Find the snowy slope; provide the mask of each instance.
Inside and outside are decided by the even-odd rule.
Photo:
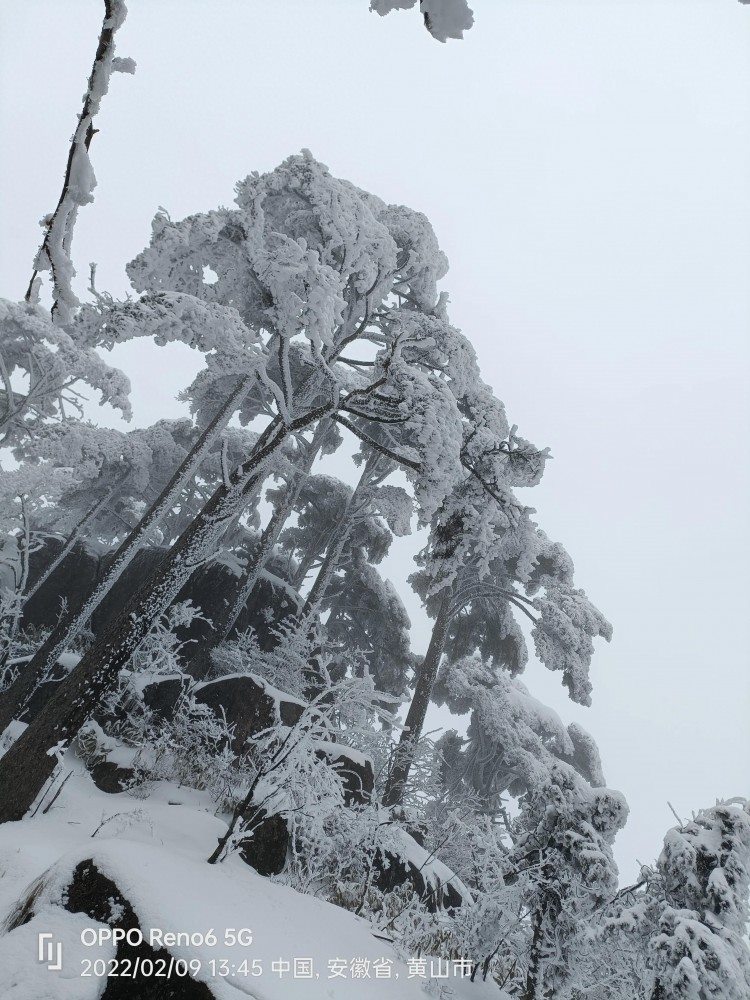
[[[109,795],[97,790],[75,756],[67,755],[63,773],[74,772],[50,810],[18,823],[0,826],[0,995],[9,1000],[93,1000],[104,990],[104,980],[80,976],[81,960],[112,957],[112,945],[84,947],[80,941],[83,928],[103,926],[80,914],[70,914],[61,906],[64,890],[79,862],[91,858],[98,870],[113,881],[132,906],[144,935],[154,929],[216,935],[217,943],[180,943],[169,947],[170,955],[201,964],[195,978],[207,982],[219,1000],[248,996],[263,1000],[285,1000],[289,997],[322,1000],[393,998],[415,1000],[429,995],[486,1000],[503,996],[493,984],[472,984],[457,978],[433,980],[411,975],[408,963],[386,940],[374,937],[370,923],[344,910],[261,877],[235,857],[214,867],[205,860],[225,828],[200,793],[163,783],[153,787],[147,800],[125,794]],[[63,944],[63,970],[50,972],[37,958],[37,932],[51,930]],[[37,878],[41,881],[32,922],[8,932],[5,927]],[[293,959],[313,959],[313,979],[293,978]],[[227,928],[252,930],[252,944],[224,943]],[[219,978],[212,963],[225,960],[240,973]],[[333,978],[329,962],[339,959],[346,967],[346,976]],[[243,960],[258,962],[263,974],[254,977],[244,970]],[[369,977],[353,979],[352,960],[363,970],[369,960]],[[281,977],[271,966],[280,959],[292,967]],[[376,963],[389,970],[390,978],[375,978]]]

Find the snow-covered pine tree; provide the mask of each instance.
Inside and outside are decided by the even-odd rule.
[[[550,542],[514,496],[513,487],[533,486],[540,477],[546,455],[515,436],[515,428],[494,444],[487,440],[493,424],[485,418],[471,430],[464,448],[464,463],[475,473],[482,469],[483,483],[492,483],[492,496],[472,474],[465,478],[434,516],[427,544],[419,556],[420,568],[410,579],[435,620],[427,654],[416,675],[415,688],[385,799],[391,804],[400,803],[408,779],[410,748],[420,737],[433,687],[443,654],[458,658],[478,648],[500,668],[515,674],[524,669],[528,656],[523,635],[513,612],[520,612],[534,623],[532,634],[538,656],[549,669],[560,671],[573,700],[588,705],[591,687],[588,675],[595,636],[611,637],[611,627],[583,593],[572,586],[573,563],[561,545]]]
[[[520,815],[514,827],[515,843],[511,858],[521,877],[523,905],[529,910],[530,937],[524,984],[519,996],[524,1000],[540,1000],[544,997],[558,995],[575,974],[574,956],[581,927],[594,911],[610,900],[617,892],[618,872],[612,853],[613,838],[626,822],[628,810],[622,795],[607,788],[592,787],[569,765],[555,762],[544,779],[529,787],[523,798]]]
[[[325,623],[325,633],[335,659],[344,660],[349,658],[349,651],[359,651],[367,664],[377,690],[401,697],[405,693],[409,675],[415,664],[415,657],[411,650],[410,619],[396,588],[390,580],[382,576],[360,547],[351,551],[344,570],[334,577],[321,601],[321,610],[330,612]]]
[[[623,888],[593,916],[578,941],[573,962],[576,972],[563,992],[563,1000],[579,1000],[590,995],[599,1000],[619,1000],[627,996],[642,1000],[739,1000],[750,996],[750,950],[747,943],[748,891],[750,880],[750,812],[745,799],[734,799],[700,811],[693,819],[668,830],[662,851],[655,865],[642,867],[637,884]]]
[[[507,831],[513,841],[495,885],[483,888],[486,895],[506,894],[510,885],[516,887],[527,933],[513,938],[514,955],[509,953],[503,925],[484,937],[485,953],[474,956],[486,975],[494,961],[515,966],[519,995],[528,1000],[559,994],[574,964],[571,958],[583,921],[617,893],[617,870],[612,854],[612,844],[628,815],[623,795],[606,788],[596,745],[578,724],[565,727],[557,714],[534,698],[522,683],[475,653],[444,665],[435,693],[456,715],[471,711],[466,746],[449,756],[444,780],[455,792],[464,786],[491,816],[501,811],[505,794],[519,798],[520,810]]]
[[[750,950],[747,942],[748,908],[750,885],[750,809],[744,800],[734,800],[702,810],[691,821],[668,831],[657,865],[659,880],[656,889],[663,897],[651,950],[654,977],[650,1000],[745,1000],[750,994]]]
[[[378,488],[394,469],[393,463],[384,459],[382,455],[372,451],[364,457],[359,478],[353,489],[347,488],[343,505],[334,518],[327,533],[328,539],[319,567],[314,577],[299,616],[300,627],[304,628],[313,616],[318,614],[327,591],[334,575],[350,553],[357,550],[367,550],[373,562],[380,562],[387,552],[392,538],[384,524],[373,514],[373,502]]]
[[[252,452],[230,474],[177,541],[138,596],[86,654],[0,764],[1,817],[21,816],[52,769],[47,750],[75,733],[148,632],[196,568],[210,555],[267,475],[268,463],[290,436],[312,430],[320,418],[331,416],[406,469],[425,517],[432,515],[461,473],[461,418],[452,385],[464,379],[464,339],[441,318],[433,316],[435,281],[446,265],[424,219],[404,209],[394,209],[334,178],[308,154],[291,158],[271,174],[249,177],[238,189],[239,208],[227,227],[226,212],[190,220],[187,230],[198,232],[202,261],[220,277],[214,284],[198,283],[195,266],[179,269],[194,249],[188,239],[175,246],[163,237],[167,227],[160,219],[156,241],[137,269],[144,282],[160,287],[126,303],[102,303],[81,311],[77,327],[82,338],[153,336],[160,342],[181,340],[206,350],[209,371],[217,382],[254,377],[268,394],[264,408],[272,413]],[[364,428],[392,422],[409,439],[408,453],[398,453],[370,436]],[[362,370],[362,359],[343,360],[354,344],[369,346],[373,365]],[[410,310],[383,308],[388,296],[396,292],[410,300]],[[223,233],[218,260],[204,253],[220,226]],[[239,309],[216,301],[232,285]],[[164,288],[171,282],[189,285],[200,294]],[[293,354],[303,377],[293,381]]]

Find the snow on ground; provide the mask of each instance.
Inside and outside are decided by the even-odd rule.
[[[71,914],[60,908],[47,907],[43,913],[4,937],[0,937],[0,984],[4,1000],[99,1000],[104,983],[96,976],[83,976],[80,972],[85,971],[84,960],[92,958],[94,949],[87,948],[81,942],[81,935],[87,928],[105,928],[82,914]],[[54,941],[60,943],[64,960],[61,970],[50,971],[45,963],[38,960],[39,934],[54,934]],[[95,948],[95,957],[106,961],[114,958],[116,948],[111,942]]]
[[[342,909],[263,878],[235,856],[216,866],[205,862],[226,825],[212,813],[208,798],[200,793],[163,782],[151,786],[148,798],[98,791],[77,758],[69,754],[64,757],[62,774],[74,772],[46,814],[42,810],[52,797],[49,793],[34,817],[0,827],[0,994],[7,1000],[96,1000],[104,988],[104,980],[80,975],[82,960],[112,957],[112,945],[85,947],[81,942],[81,930],[103,926],[80,914],[69,914],[61,905],[63,891],[79,861],[91,858],[102,873],[114,881],[135,912],[145,935],[152,930],[216,935],[216,944],[179,942],[168,949],[176,958],[201,963],[195,978],[207,981],[218,1000],[285,1000],[296,997],[313,1000],[424,1000],[429,995],[460,1000],[500,1000],[503,996],[494,985],[453,978],[430,981],[408,974],[412,971],[387,940],[375,937],[370,923]],[[50,971],[38,957],[38,931],[50,931],[63,945],[62,971]],[[39,879],[34,921],[9,932],[5,930],[18,904]],[[294,960],[312,959],[313,978],[294,978]],[[232,943],[230,930],[251,929],[252,944]],[[224,959],[236,975],[215,975]],[[354,970],[367,968],[370,977],[354,978]],[[376,978],[376,965],[391,975]],[[345,977],[329,978],[344,966]],[[263,973],[252,976],[253,960]]]

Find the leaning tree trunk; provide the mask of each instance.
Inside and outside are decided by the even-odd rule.
[[[234,390],[207,426],[156,500],[117,550],[110,565],[80,609],[63,617],[27,665],[23,668],[8,689],[0,695],[0,734],[4,731],[12,720],[18,717],[38,685],[56,665],[60,656],[70,644],[84,629],[97,609],[142,547],[151,531],[174,505],[185,486],[197,473],[207,454],[251,388],[254,378],[248,375],[239,380]]]
[[[368,490],[372,482],[373,474],[380,458],[376,455],[368,457],[358,481],[347,503],[341,516],[336,523],[332,537],[328,544],[324,558],[298,618],[300,632],[309,628],[312,618],[317,612],[344,551],[349,542],[350,536],[361,505],[367,502]]]
[[[117,488],[117,483],[107,490],[103,496],[96,502],[92,506],[73,529],[65,541],[58,554],[49,563],[34,583],[26,592],[24,596],[24,608],[30,599],[36,594],[68,556],[89,525],[93,523],[102,510],[113,497]]]
[[[301,558],[293,572],[289,573],[289,582],[293,589],[299,591],[308,575],[315,562],[320,556],[326,545],[325,539],[322,547],[314,551],[309,551],[305,556]]]
[[[22,819],[55,768],[54,749],[62,746],[74,736],[108,692],[115,687],[119,675],[161,614],[167,609],[198,566],[213,556],[226,529],[240,515],[249,495],[260,482],[265,465],[289,435],[302,430],[330,412],[334,404],[326,403],[285,426],[277,417],[264,431],[248,459],[232,473],[227,484],[222,483],[134,597],[61,683],[52,697],[0,761],[0,822]]]
[[[413,697],[407,715],[404,728],[401,734],[385,789],[383,803],[389,807],[401,805],[418,743],[421,737],[426,715],[444,648],[449,624],[451,619],[451,592],[447,591],[441,602],[434,625],[428,649],[422,664],[417,673]]]
[[[326,553],[298,618],[298,631],[303,631],[308,628],[323,599],[349,539],[351,525],[339,523],[335,536],[326,549]]]
[[[247,603],[270,556],[282,530],[289,517],[307,476],[324,441],[326,433],[324,428],[321,434],[318,427],[298,464],[292,481],[274,509],[273,514],[248,562],[240,588],[233,601],[227,604],[224,612],[212,620],[212,631],[191,661],[191,674],[196,677],[205,677],[211,668],[211,655],[214,649],[227,640]],[[328,422],[321,420],[321,425]]]

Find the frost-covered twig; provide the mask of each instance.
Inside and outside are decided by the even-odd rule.
[[[42,814],[45,815],[49,812],[52,806],[61,793],[65,785],[74,772],[71,770],[61,782],[52,798],[42,811]]]
[[[305,707],[294,724],[287,727],[278,720],[276,724],[256,734],[251,740],[258,758],[256,771],[246,793],[235,807],[226,832],[207,860],[210,865],[220,862],[248,836],[259,816],[268,811],[266,805],[277,798],[280,788],[288,793],[290,781],[301,779],[309,786],[310,777],[309,766],[311,762],[326,773],[336,788],[338,797],[342,795],[340,777],[319,758],[318,749],[321,742],[326,743],[331,735],[334,715],[342,709],[353,717],[361,710],[373,713],[391,725],[394,717],[379,704],[381,697],[368,682],[369,678],[347,678],[333,682],[324,663],[320,664],[325,686]],[[269,784],[269,780],[274,787],[268,788],[262,798],[258,798],[258,789]],[[285,815],[291,811],[288,806],[283,811]]]
[[[685,827],[685,822],[678,814],[672,805],[668,800],[667,804],[670,810],[677,820],[680,827]]]

